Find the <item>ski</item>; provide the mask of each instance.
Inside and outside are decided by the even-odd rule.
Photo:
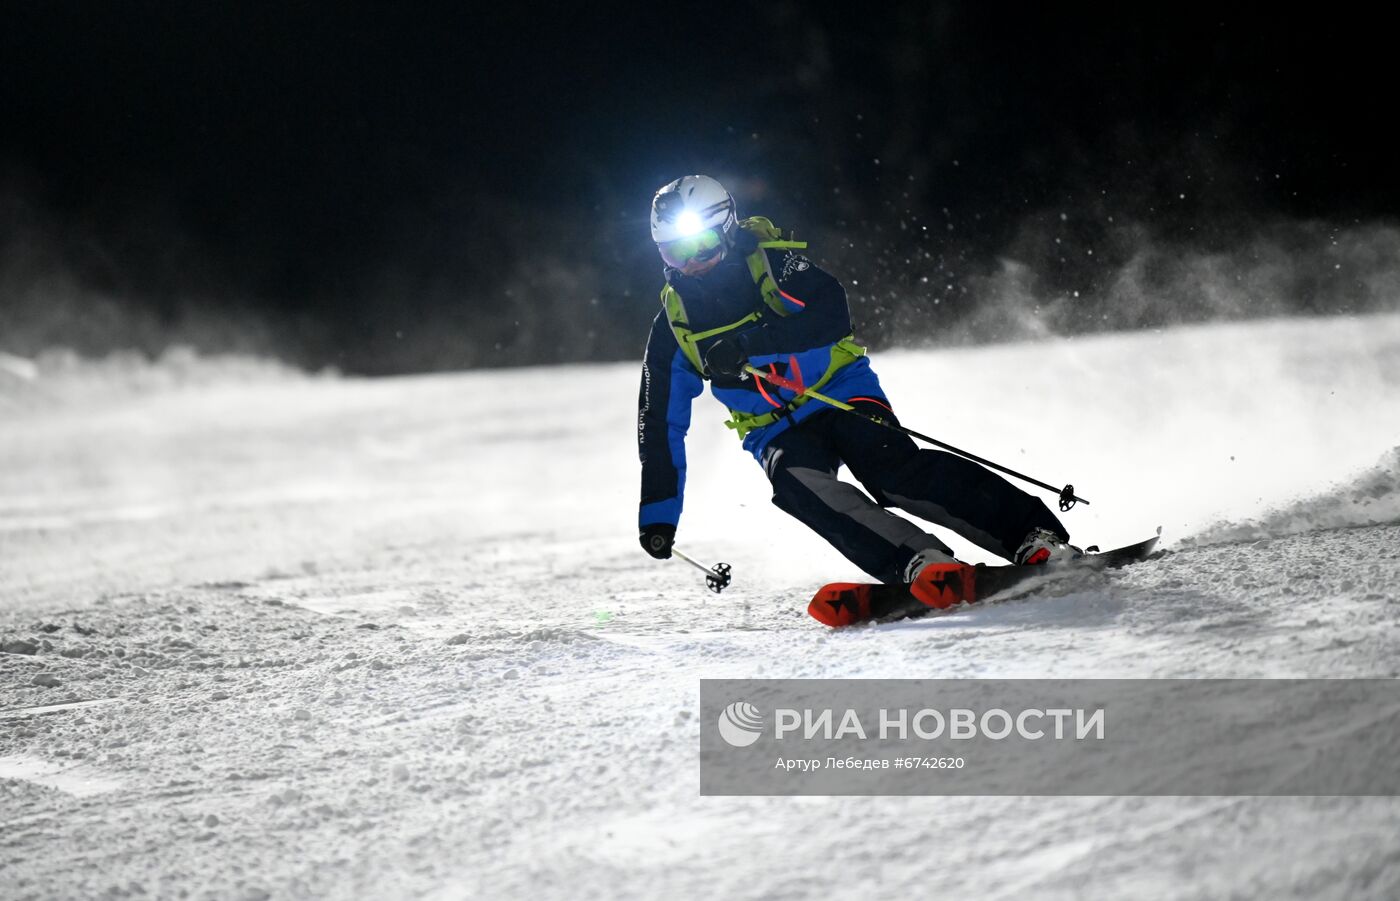
[[[1076,578],[1084,573],[1119,567],[1146,559],[1155,549],[1160,537],[1160,527],[1158,534],[1144,541],[1102,552],[1092,551],[1072,562],[1048,565],[970,565],[958,563],[929,568],[920,578],[924,595],[938,600],[928,604],[911,594],[909,586],[874,583],[830,583],[818,590],[807,607],[809,614],[824,625],[842,627],[874,621],[888,621],[917,617],[991,599],[1006,600],[1029,595]]]

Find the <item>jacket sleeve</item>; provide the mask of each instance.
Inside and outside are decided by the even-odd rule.
[[[851,317],[845,290],[838,280],[795,252],[789,252],[780,259],[769,259],[785,303],[793,311],[785,317],[765,316],[762,325],[743,334],[740,340],[741,348],[749,357],[802,352],[841,340],[852,333]]]
[[[703,380],[682,353],[663,311],[655,318],[648,340],[643,364],[638,409],[638,447],[642,470],[639,526],[662,523],[677,525],[682,507],[686,469],[685,438],[690,424],[692,400],[703,391]]]

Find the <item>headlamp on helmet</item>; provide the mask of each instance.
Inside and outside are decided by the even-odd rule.
[[[737,221],[735,204],[731,195],[714,179],[700,174],[677,179],[659,190],[653,200],[651,218],[651,234],[666,265],[682,270],[702,264],[723,255],[729,235]]]

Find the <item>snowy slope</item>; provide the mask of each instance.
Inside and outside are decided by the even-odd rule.
[[[1400,316],[1237,324],[976,349],[879,354],[875,365],[905,422],[1052,482],[1072,481],[1093,503],[1067,515],[1076,540],[1112,546],[1164,528],[1171,553],[1070,595],[964,611],[952,616],[829,634],[804,615],[813,584],[859,574],[770,505],[761,471],[737,446],[712,399],[697,401],[682,547],[735,565],[735,586],[717,599],[686,566],[653,562],[636,547],[635,366],[596,366],[376,380],[296,380],[188,387],[90,403],[14,404],[0,427],[0,642],[30,642],[37,652],[0,654],[0,864],[9,898],[135,893],[221,897],[486,896],[837,895],[1389,897],[1400,891],[1400,803],[1387,799],[698,798],[696,709],[699,677],[1400,676]],[[104,704],[44,714],[30,708],[109,698]]]

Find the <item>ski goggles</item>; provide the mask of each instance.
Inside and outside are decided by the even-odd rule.
[[[663,260],[667,265],[681,270],[691,263],[708,261],[721,252],[724,246],[723,237],[719,229],[713,227],[672,241],[658,244],[658,249]]]

